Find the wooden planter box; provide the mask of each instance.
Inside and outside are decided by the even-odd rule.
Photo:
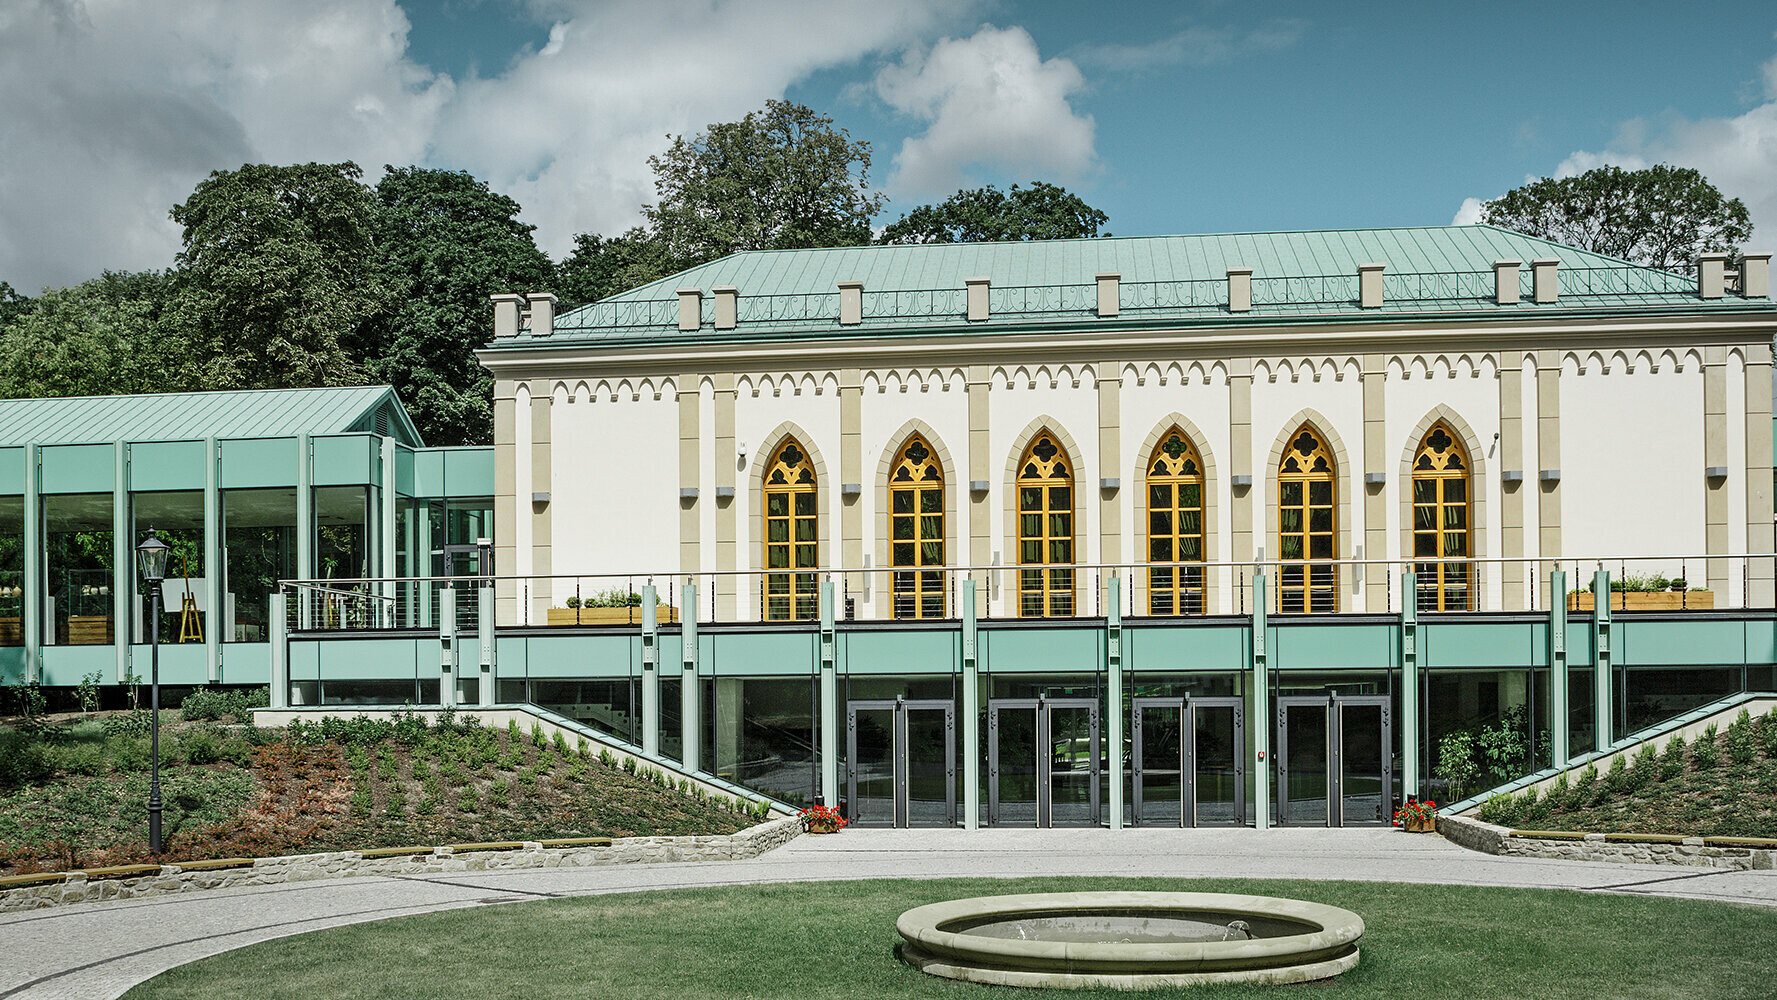
[[[1640,611],[1699,609],[1714,609],[1714,592],[1707,590],[1695,591],[1616,591],[1610,595],[1609,607],[1615,610]],[[1569,594],[1569,610],[1582,611],[1591,611],[1595,609],[1595,595],[1589,591]]]
[[[624,624],[641,625],[643,617],[643,608],[631,607],[550,608],[547,612],[547,624],[551,626],[572,625],[599,625]],[[676,623],[680,621],[677,607],[659,606],[657,612],[657,623]]]
[[[0,618],[0,646],[21,646],[24,642],[22,624],[22,619],[17,617]]]
[[[112,616],[68,616],[67,621],[67,645],[110,645],[113,641]]]

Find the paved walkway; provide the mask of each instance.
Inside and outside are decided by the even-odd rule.
[[[777,851],[748,861],[525,870],[418,877],[374,877],[195,893],[149,900],[74,905],[0,917],[0,1000],[117,997],[130,987],[172,967],[248,944],[333,926],[440,910],[542,898],[666,888],[788,881],[902,877],[1017,877],[1054,875],[1315,878],[1559,888],[1668,896],[1777,906],[1777,872],[1716,872],[1667,867],[1499,858],[1467,851],[1434,836],[1410,837],[1391,830],[1141,830],[849,831],[837,837],[802,837]]]

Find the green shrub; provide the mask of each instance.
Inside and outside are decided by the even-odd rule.
[[[615,766],[615,758],[609,748],[601,748],[597,758],[600,763],[607,767],[611,767]]]
[[[103,680],[103,671],[94,671],[83,676],[77,688],[77,696],[83,712],[90,715],[98,710],[101,698],[101,684]]]
[[[560,754],[565,756],[571,753],[571,750],[563,732],[558,729],[553,735],[551,742],[556,751]]]
[[[504,779],[494,781],[490,785],[488,795],[488,801],[491,806],[506,807],[510,801],[510,783]]]
[[[355,787],[351,803],[351,810],[354,816],[367,819],[373,810],[374,803],[370,787],[366,782],[359,781]]]
[[[178,741],[178,750],[187,763],[196,766],[211,764],[220,759],[220,742],[214,730],[204,727],[187,730]]]
[[[522,731],[516,718],[514,717],[509,719],[507,730],[509,736],[512,741],[516,742],[522,739]]]
[[[1658,767],[1657,752],[1651,742],[1643,745],[1634,757],[1634,765],[1629,772],[1628,787],[1635,791],[1641,791],[1656,780]]]
[[[85,742],[46,745],[43,750],[43,761],[50,770],[79,775],[96,776],[105,773],[109,768],[103,745]]]
[[[209,721],[220,721],[227,710],[227,700],[221,692],[208,688],[199,688],[187,694],[180,704],[181,719],[186,722]]]
[[[1728,758],[1734,765],[1742,767],[1752,764],[1757,752],[1749,713],[1743,708],[1735,720],[1726,731],[1724,742]]]
[[[1760,719],[1758,727],[1759,741],[1767,757],[1777,758],[1777,708],[1774,708]]]
[[[1497,794],[1488,798],[1479,808],[1478,817],[1484,822],[1505,826],[1511,826],[1515,824],[1518,812],[1518,806],[1512,795],[1506,794]]]
[[[1574,792],[1589,795],[1598,778],[1598,772],[1595,765],[1588,764],[1577,776],[1574,783]]]
[[[466,786],[460,790],[457,806],[459,811],[465,813],[476,813],[479,808],[479,800],[474,788]]]
[[[637,773],[638,767],[635,757],[626,757],[623,762],[622,766],[623,770],[633,775]]]
[[[222,744],[219,751],[220,758],[238,767],[248,767],[252,761],[253,744],[249,739],[241,736],[235,736],[225,740]]]
[[[1546,807],[1550,812],[1563,808],[1571,797],[1571,786],[1566,773],[1564,772],[1557,776],[1544,795],[1543,799]]]
[[[146,710],[137,709],[128,713],[111,715],[101,721],[102,730],[107,737],[120,735],[137,736],[147,736],[152,728],[152,713]]]
[[[1703,732],[1691,749],[1691,761],[1693,769],[1699,771],[1712,770],[1719,761],[1717,742],[1717,726],[1712,722]]]
[[[529,768],[518,771],[517,777],[520,784],[526,791],[533,791],[537,788],[538,776],[536,770]]]
[[[1614,793],[1618,793],[1628,789],[1628,778],[1626,754],[1618,753],[1613,756],[1605,776],[1604,783],[1607,789]]]
[[[421,815],[433,815],[437,810],[438,800],[432,795],[423,795],[416,808],[416,812]]]
[[[1659,776],[1662,781],[1674,780],[1683,776],[1686,770],[1687,760],[1687,748],[1685,738],[1681,735],[1675,735],[1665,745],[1660,758]]]
[[[540,749],[544,747],[547,741],[540,723],[533,721],[530,732],[531,741],[534,746]]]

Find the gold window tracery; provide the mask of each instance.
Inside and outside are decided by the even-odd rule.
[[[816,619],[819,615],[817,574],[810,572],[818,566],[817,477],[810,457],[794,438],[789,438],[776,450],[764,473],[764,577],[763,618],[769,621]]]
[[[1074,484],[1068,457],[1050,432],[1038,433],[1021,457],[1016,478],[1019,545],[1019,574],[1018,615],[1025,617],[1066,617],[1075,614],[1073,493]],[[1068,568],[1031,568],[1067,564]]]
[[[1204,560],[1204,477],[1201,458],[1187,435],[1175,425],[1166,432],[1150,457],[1146,472],[1148,532],[1148,560],[1153,563],[1200,562]],[[1204,611],[1204,570],[1200,567],[1155,566],[1149,569],[1149,613],[1155,615],[1199,614]]]
[[[1281,612],[1337,611],[1337,567],[1330,561],[1337,557],[1337,465],[1330,448],[1310,426],[1305,424],[1291,437],[1278,467],[1278,538],[1279,544],[1278,605]]]
[[[893,567],[893,613],[896,618],[943,618],[946,611],[946,574],[939,568],[945,565],[944,484],[943,468],[928,442],[916,433],[906,441],[896,458],[889,477],[890,562]]]
[[[1467,455],[1456,435],[1441,421],[1435,424],[1421,441],[1412,468],[1412,503],[1413,549],[1415,561],[1470,557],[1470,472]],[[1431,611],[1466,610],[1472,606],[1474,564],[1461,562],[1419,561],[1415,563],[1419,609]]]

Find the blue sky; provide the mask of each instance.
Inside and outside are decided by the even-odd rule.
[[[873,182],[894,198],[882,222],[964,186],[1054,180],[1108,212],[1116,234],[1448,224],[1525,179],[1610,163],[1695,165],[1753,209],[1759,247],[1777,246],[1777,3],[1649,4],[1013,3],[988,0],[319,0],[297,5],[265,0],[89,0],[77,8],[44,2],[0,19],[0,140],[32,155],[0,161],[0,278],[23,288],[81,280],[105,267],[166,267],[178,242],[164,212],[208,172],[250,161],[357,160],[373,180],[384,162],[465,168],[521,200],[544,248],[559,257],[577,231],[620,231],[652,193],[645,158],[667,140],[783,96],[823,111],[874,146]]]

